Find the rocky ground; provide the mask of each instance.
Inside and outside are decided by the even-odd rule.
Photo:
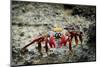
[[[26,65],[43,64],[60,63],[78,62],[82,62],[95,61],[96,59],[96,17],[96,10],[95,6],[90,6],[70,5],[56,4],[46,3],[26,2],[16,1],[12,1],[12,10],[11,8],[12,20],[11,24],[12,26],[12,30],[11,32],[12,36],[11,40],[13,41],[11,42],[12,48],[12,65]],[[39,34],[43,34],[49,32],[55,24],[59,24],[62,28],[67,27],[74,27],[75,29],[76,30],[84,32],[83,39],[84,41],[82,45],[83,45],[83,49],[79,43],[78,47],[75,47],[75,44],[73,40],[73,52],[71,53],[68,49],[68,44],[66,47],[58,48],[53,48],[49,50],[49,54],[47,55],[44,50],[45,49],[42,49],[43,55],[41,56],[38,52],[36,46],[37,48],[37,44],[35,43],[27,48],[27,51],[25,55],[22,55],[20,52],[21,48],[25,46],[27,44],[32,41],[32,39],[37,37]]]

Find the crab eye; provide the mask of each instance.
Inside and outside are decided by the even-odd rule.
[[[61,36],[61,33],[58,33],[59,36]]]
[[[57,37],[58,35],[56,32],[54,36]]]

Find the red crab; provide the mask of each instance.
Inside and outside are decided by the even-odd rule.
[[[66,34],[56,33],[56,36],[54,34],[48,35],[47,33],[46,35],[37,36],[37,38],[34,39],[33,40],[32,42],[31,42],[22,48],[22,51],[24,54],[26,48],[33,44],[33,43],[37,43],[38,44],[38,50],[40,54],[42,54],[41,49],[42,49],[42,44],[44,42],[45,43],[45,51],[46,51],[46,53],[48,53],[48,50],[50,46],[50,48],[56,48],[57,45],[56,45],[56,37],[59,37],[57,39],[59,39],[59,41],[60,43],[59,43],[60,44],[59,47],[61,48],[63,44],[64,46],[66,46],[67,42],[69,46],[69,50],[72,51],[72,39],[74,38],[75,39],[76,46],[78,45],[78,42],[80,40],[81,43],[82,44],[83,39],[82,39],[82,34],[84,33],[78,31],[69,31],[69,32],[66,32]],[[80,39],[78,40],[78,39]]]

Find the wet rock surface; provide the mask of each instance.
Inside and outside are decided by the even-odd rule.
[[[11,10],[12,16],[12,30],[11,32],[12,36],[11,40],[13,41],[11,42],[12,48],[12,65],[26,65],[39,64],[43,64],[60,63],[79,62],[83,62],[94,61],[96,60],[96,40],[95,42],[96,36],[96,30],[95,7],[93,6],[76,6],[66,5],[58,4],[42,3],[38,3],[13,1],[12,4],[12,12]],[[55,24],[59,24],[62,28],[66,28],[68,30],[69,28],[73,30],[72,28],[77,31],[81,31],[84,33],[83,38],[84,41],[82,45],[84,47],[81,47],[81,43],[76,47],[75,48],[75,43],[73,39],[73,47],[72,45],[73,51],[69,51],[68,45],[65,46],[67,47],[57,48],[49,49],[48,55],[45,53],[44,48],[44,44],[41,46],[43,46],[42,49],[43,55],[40,54],[37,49],[37,44],[35,43],[30,46],[26,49],[25,54],[22,54],[21,52],[21,48],[22,48],[27,44],[29,43],[40,34],[44,34],[49,32],[52,28],[54,25]],[[68,14],[67,11],[70,11],[68,10],[72,11],[71,14]],[[86,13],[89,12],[89,14]]]

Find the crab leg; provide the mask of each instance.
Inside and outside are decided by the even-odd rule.
[[[41,43],[40,41],[38,44],[38,51],[42,56],[41,47],[42,49]]]
[[[28,47],[34,43],[37,42],[45,40],[44,39],[44,37],[42,36],[38,38],[33,40],[33,41],[28,44],[22,48],[23,51]]]
[[[45,43],[45,50],[48,55],[48,49],[49,51],[48,44],[48,38],[46,36]]]
[[[73,39],[69,40],[69,50],[72,51],[72,40]]]
[[[63,35],[62,35],[60,43],[60,49],[64,43],[64,46],[66,46],[67,40],[65,36]]]
[[[79,37],[80,42],[81,40],[81,45],[83,41],[82,35],[82,32],[80,32]]]
[[[78,40],[77,35],[74,36],[75,38],[76,47],[78,44]]]

